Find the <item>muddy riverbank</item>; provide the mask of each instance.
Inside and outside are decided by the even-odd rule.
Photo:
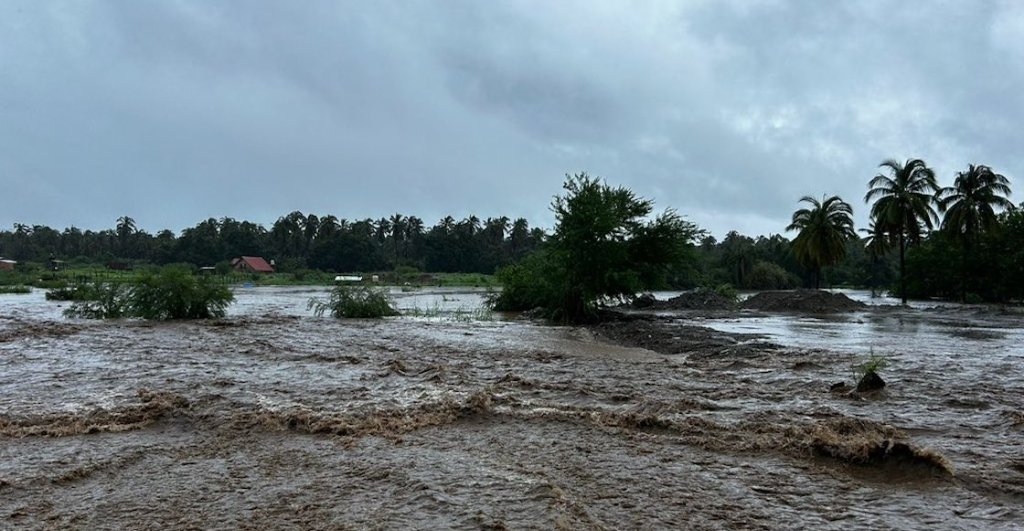
[[[475,306],[480,294],[456,292],[411,294],[398,304],[443,308],[439,317],[342,322],[305,315],[304,303],[316,290],[278,289],[239,292],[239,303],[224,320],[192,323],[91,322],[65,320],[42,300],[0,304],[0,528],[524,529],[745,528],[1014,528],[1024,519],[1023,386],[1020,317],[949,311],[855,312],[825,319],[752,313],[715,317],[663,316],[589,328],[553,327],[518,320],[449,318]],[[850,380],[850,366],[874,350],[893,358],[886,391],[872,396],[836,395],[827,390],[835,381]]]

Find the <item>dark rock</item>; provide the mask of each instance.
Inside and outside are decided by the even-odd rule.
[[[857,392],[863,392],[880,390],[886,386],[885,382],[878,374],[872,371],[868,371],[861,379],[858,383],[856,389]]]
[[[849,391],[850,387],[844,382],[838,382],[830,386],[830,392],[835,393],[844,393]]]

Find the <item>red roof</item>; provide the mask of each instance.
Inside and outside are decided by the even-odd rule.
[[[269,264],[261,257],[255,257],[243,256],[239,259],[236,259],[233,263],[236,268],[241,267],[243,264],[248,269],[255,272],[266,273],[273,273],[274,271],[273,267]]]

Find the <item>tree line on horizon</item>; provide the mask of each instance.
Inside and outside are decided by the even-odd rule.
[[[15,224],[12,231],[0,231],[0,255],[16,260],[45,263],[54,258],[80,264],[105,264],[111,262],[147,263],[159,265],[183,263],[199,266],[222,265],[239,256],[259,256],[274,261],[279,271],[286,272],[308,269],[336,272],[381,271],[406,266],[433,272],[493,273],[496,269],[514,262],[543,242],[546,233],[538,228],[531,228],[524,218],[512,220],[504,216],[482,220],[472,215],[459,221],[448,215],[429,228],[419,217],[397,214],[377,219],[348,220],[331,215],[319,216],[295,211],[281,217],[268,229],[261,224],[229,218],[207,219],[176,234],[169,230],[161,230],[154,235],[138,229],[133,218],[123,215],[112,229],[93,231],[70,227],[61,231],[40,225]]]
[[[1024,211],[1009,202],[1009,180],[985,165],[973,165],[957,175],[952,187],[938,187],[934,172],[919,158],[902,163],[890,159],[879,166],[884,170],[869,181],[865,203],[871,203],[871,220],[868,228],[854,231],[851,205],[837,196],[800,199],[807,207],[797,210],[786,230],[798,232],[792,240],[780,234],[752,237],[731,231],[720,241],[695,227],[682,253],[650,289],[731,286],[741,289],[784,289],[825,285],[884,289],[909,298],[941,297],[950,299],[998,301],[1024,299]],[[495,273],[545,246],[550,235],[521,218],[443,218],[428,228],[419,217],[397,214],[377,219],[348,220],[295,211],[279,218],[269,229],[257,223],[226,218],[204,220],[178,234],[166,229],[153,235],[138,229],[130,216],[119,217],[114,228],[98,231],[15,224],[13,230],[0,231],[0,256],[22,261],[44,263],[52,256],[78,264],[103,264],[114,261],[157,264],[185,263],[197,266],[225,265],[235,256],[252,255],[274,260],[279,272],[313,269],[331,272],[373,272],[405,267],[427,272]]]

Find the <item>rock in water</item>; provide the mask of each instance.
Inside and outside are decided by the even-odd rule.
[[[879,390],[885,387],[885,382],[875,371],[868,371],[861,379],[858,383],[856,389],[857,392],[862,392]]]

